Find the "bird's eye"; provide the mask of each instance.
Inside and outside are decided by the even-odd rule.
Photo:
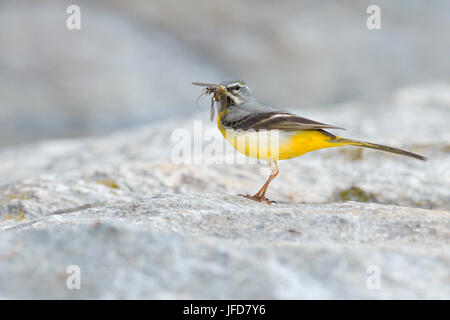
[[[237,86],[235,86],[233,90],[239,91],[240,87],[238,84]]]

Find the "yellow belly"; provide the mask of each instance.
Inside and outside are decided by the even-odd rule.
[[[279,160],[294,158],[302,155],[308,152],[326,148],[341,146],[338,144],[329,142],[330,137],[318,131],[311,130],[313,131],[299,131],[291,133],[289,137],[283,141],[285,142],[280,145],[279,153],[280,155]]]
[[[308,152],[324,148],[341,146],[338,144],[329,142],[330,137],[319,131],[282,131],[278,130],[260,131],[238,131],[227,128],[222,125],[219,114],[217,125],[219,129],[224,137],[235,149],[249,157],[265,160],[269,159],[276,160],[280,160],[294,158],[302,155]]]

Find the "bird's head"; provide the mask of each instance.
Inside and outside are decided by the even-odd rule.
[[[227,90],[228,96],[232,105],[238,105],[244,103],[249,100],[252,95],[251,91],[250,90],[245,81],[239,80],[228,80],[220,83],[220,85],[224,86]]]
[[[214,118],[215,112],[215,106],[217,102],[219,108],[218,113],[232,106],[239,105],[248,101],[252,96],[251,92],[247,85],[244,81],[240,80],[229,80],[227,81],[223,81],[219,84],[198,82],[193,82],[194,85],[204,87],[203,91],[197,99],[197,100],[204,96],[208,95],[212,95],[211,100],[211,122]]]

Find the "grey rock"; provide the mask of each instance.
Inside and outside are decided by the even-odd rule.
[[[446,212],[373,204],[350,203],[319,205],[283,205],[263,206],[235,196],[158,194],[133,202],[34,219],[3,228],[1,233],[0,296],[11,298],[124,298],[224,299],[237,298],[271,299],[406,298],[450,298],[450,213]],[[69,290],[65,287],[67,278],[66,269],[71,264],[81,268],[81,290]],[[374,265],[380,268],[381,287],[378,291],[367,288],[368,268]]]

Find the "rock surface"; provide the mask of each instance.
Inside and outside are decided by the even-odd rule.
[[[263,206],[235,196],[159,194],[136,201],[37,218],[2,228],[0,248],[2,262],[0,284],[2,298],[149,298],[200,299],[259,298],[263,299],[414,298],[450,298],[450,213],[444,212],[374,204],[348,203],[320,205],[291,205]],[[70,265],[78,265],[82,272],[81,290],[66,289],[66,269]],[[369,290],[366,284],[369,275],[366,270],[373,265],[379,267],[382,287],[378,290]]]
[[[405,148],[426,155],[431,160],[423,162],[356,148],[322,150],[281,164],[281,172],[269,190],[268,197],[279,202],[275,205],[258,204],[234,195],[254,192],[266,178],[260,164],[225,164],[235,156],[227,150],[213,125],[193,121],[208,119],[204,114],[183,120],[169,121],[119,132],[104,137],[73,140],[45,141],[35,145],[0,151],[0,298],[286,298],[290,299],[311,298],[450,298],[450,175],[449,150],[450,132],[446,121],[450,114],[445,98],[436,96],[436,91],[424,89],[425,96],[405,88],[381,108],[375,109],[349,104],[331,107],[326,112],[310,110],[304,116],[353,129],[341,135]],[[217,152],[204,159],[206,149],[191,147],[196,138],[210,132]],[[81,290],[66,289],[67,269],[72,264],[81,269]],[[374,268],[380,271],[380,290],[371,290],[367,285]],[[176,147],[189,147],[192,158],[177,159]],[[189,140],[177,141],[176,129],[191,134]],[[205,126],[199,134],[199,124]]]

